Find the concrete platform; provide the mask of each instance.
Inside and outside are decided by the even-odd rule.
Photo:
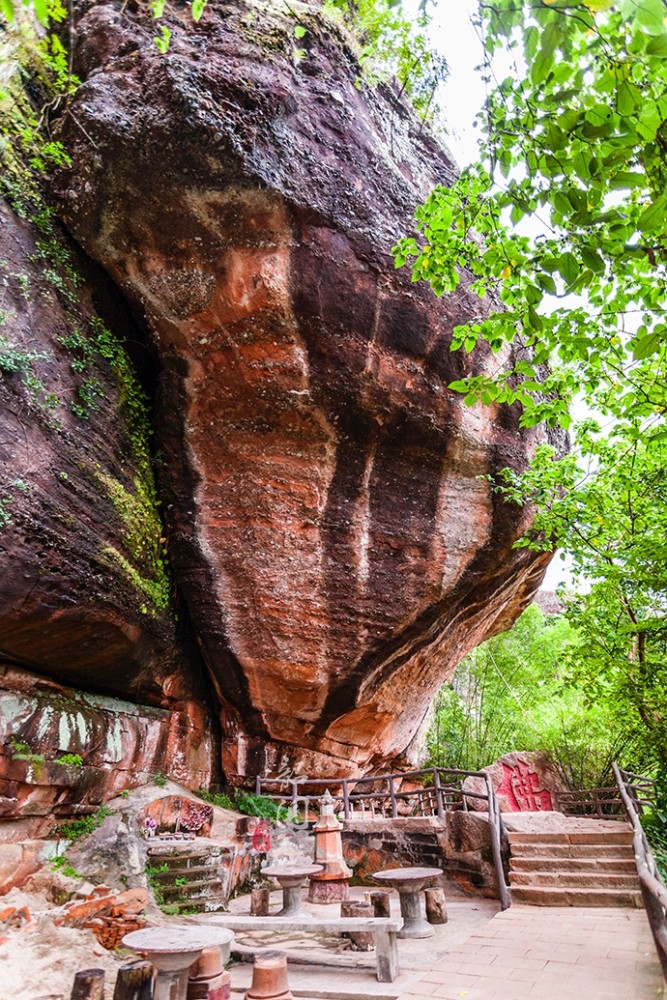
[[[349,950],[349,942],[336,935],[318,935],[290,932],[288,924],[284,933],[254,931],[246,933],[237,932],[234,952],[243,954],[244,961],[232,966],[232,995],[241,995],[250,987],[252,972],[252,959],[257,952],[279,948],[287,952],[290,988],[295,996],[312,1000],[359,1000],[374,998],[380,1000],[394,1000],[417,982],[422,974],[460,945],[475,931],[486,925],[499,910],[498,901],[458,897],[447,900],[449,919],[447,924],[435,927],[434,938],[399,940],[398,944],[401,975],[392,983],[379,983],[376,978],[375,952],[362,953]],[[308,904],[308,909],[324,919],[334,917],[339,913],[338,904]],[[230,901],[230,912],[248,913],[249,900],[247,896]],[[280,893],[271,893],[271,913],[277,911],[282,903]],[[355,886],[350,893],[352,899],[363,899],[366,889]],[[391,909],[392,916],[400,916],[398,896],[393,894]],[[196,920],[206,921],[204,914]]]
[[[431,970],[409,985],[400,1000],[510,1000],[656,1000],[665,996],[664,982],[645,914],[639,910],[538,908],[516,905],[497,915],[439,962],[434,962]]]
[[[438,928],[430,940],[399,940],[400,977],[391,985],[376,982],[374,953],[350,952],[338,937],[319,940],[286,932],[278,940],[275,935],[238,942],[249,959],[256,950],[275,948],[287,949],[290,988],[300,1000],[511,1000],[640,1000],[667,1000],[664,982],[644,911],[633,910],[513,906],[502,914],[495,900],[448,899],[449,923]],[[252,982],[250,961],[232,967],[232,997],[240,998]],[[248,897],[232,901],[235,912],[248,912]],[[313,907],[331,917],[336,907]],[[280,908],[280,894],[274,894],[272,910]],[[363,898],[363,889],[353,889],[353,897]]]

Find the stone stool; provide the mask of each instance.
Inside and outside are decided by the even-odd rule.
[[[366,917],[370,918],[374,915],[371,903],[366,901],[349,900],[341,902],[340,907],[341,917]],[[349,938],[352,950],[367,952],[373,950],[374,946],[374,936],[372,931],[370,932],[354,931],[356,932],[346,932],[346,936]]]
[[[253,968],[252,982],[249,990],[245,995],[244,1000],[293,1000],[293,995],[289,989],[287,977],[287,968],[286,953],[278,951],[270,951],[256,956]]]
[[[445,894],[444,889],[437,887],[425,889],[426,918],[429,924],[434,925],[438,925],[447,923],[448,919]]]
[[[388,918],[391,916],[390,907],[390,899],[391,893],[387,890],[374,890],[365,894],[373,908],[373,914],[375,917]]]
[[[104,994],[104,970],[95,968],[91,969],[82,970],[76,973],[72,988],[70,1000],[103,1000]]]
[[[268,916],[270,904],[270,889],[266,888],[251,889],[251,898],[250,915],[255,916]]]
[[[231,976],[224,971],[221,951],[219,947],[211,947],[204,949],[197,961],[190,967],[189,972],[186,1000],[230,1000],[231,988]]]

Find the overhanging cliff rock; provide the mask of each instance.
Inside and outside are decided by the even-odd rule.
[[[390,88],[365,85],[347,35],[318,9],[297,4],[304,54],[296,53],[293,12],[285,4],[209,3],[199,24],[169,13],[170,51],[157,52],[150,20],[129,3],[76,3],[75,70],[84,80],[56,127],[73,161],[57,180],[62,219],[86,253],[103,266],[143,324],[158,367],[155,431],[164,462],[163,489],[171,562],[220,707],[225,773],[235,782],[255,773],[355,774],[402,754],[413,738],[438,687],[469,648],[513,622],[540,583],[549,556],[511,548],[528,523],[529,514],[496,498],[484,476],[506,466],[523,468],[543,432],[521,429],[517,407],[469,408],[446,387],[454,379],[496,363],[482,348],[469,356],[450,352],[452,327],[481,311],[481,301],[464,289],[440,300],[393,265],[390,250],[432,185],[454,178],[452,160]]]

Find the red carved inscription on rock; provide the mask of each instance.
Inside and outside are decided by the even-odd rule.
[[[267,820],[261,820],[257,825],[252,836],[252,845],[254,850],[263,853],[267,853],[271,848],[271,830],[270,825]]]
[[[496,794],[505,796],[507,811],[551,811],[553,807],[551,793],[545,789],[540,789],[540,775],[535,771],[531,770],[529,765],[520,761],[514,767],[502,762],[503,778],[496,790]]]

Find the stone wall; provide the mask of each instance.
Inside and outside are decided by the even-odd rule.
[[[188,788],[206,787],[210,779],[211,741],[204,710],[198,703],[186,702],[174,706],[172,711],[152,706],[140,705],[105,696],[76,692],[18,669],[0,666],[0,843],[47,836],[59,819],[93,813],[100,805],[125,790],[149,782],[165,770]]]
[[[343,834],[344,859],[353,870],[357,880],[370,885],[372,873],[385,869],[406,865],[441,868],[450,889],[468,894],[497,897],[496,881],[492,858],[489,825],[482,815],[463,812],[451,812],[442,823],[435,818],[413,818],[353,820],[345,823]]]

